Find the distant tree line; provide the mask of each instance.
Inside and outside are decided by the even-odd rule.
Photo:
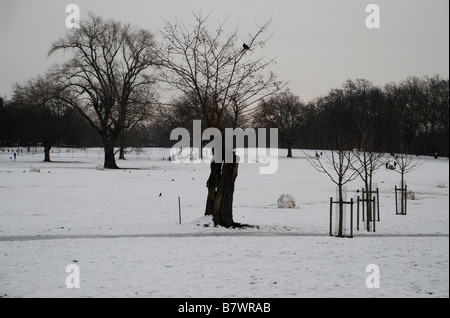
[[[261,100],[251,117],[241,118],[237,127],[279,128],[279,146],[288,149],[288,156],[292,156],[292,148],[311,149],[335,149],[336,145],[332,142],[333,133],[338,130],[343,131],[354,139],[370,132],[376,150],[382,152],[401,153],[405,151],[411,154],[449,156],[449,81],[436,75],[432,77],[411,77],[398,83],[390,83],[381,88],[364,79],[348,80],[339,88],[333,89],[327,94],[308,102],[303,101],[289,90]],[[101,137],[83,116],[62,101],[52,98],[52,84],[41,77],[37,77],[22,84],[15,84],[13,88],[13,97],[9,100],[0,100],[0,146],[5,147],[21,146],[43,146],[48,152],[52,146],[75,147],[87,147],[102,146]],[[195,96],[184,95],[167,105],[156,107],[146,120],[137,121],[133,127],[125,134],[120,136],[122,148],[157,146],[170,147],[175,142],[169,139],[170,131],[178,126],[192,129],[192,120],[201,119]],[[229,127],[233,127],[231,114],[226,114],[224,119]]]
[[[366,79],[348,80],[339,88],[332,89],[329,93],[309,102],[304,102],[288,91],[262,101],[253,120],[256,127],[279,127],[280,144],[288,149],[288,156],[291,155],[291,147],[310,149],[337,149],[334,137],[339,130],[340,136],[349,146],[363,148],[362,143],[370,143],[374,151],[396,153],[405,151],[419,155],[432,155],[449,156],[449,79],[443,79],[436,75],[431,77],[410,77],[399,83],[391,83],[379,88]]]

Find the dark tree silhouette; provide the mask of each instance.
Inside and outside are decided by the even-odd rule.
[[[205,214],[212,215],[215,224],[226,227],[237,226],[233,219],[233,199],[235,182],[238,172],[238,160],[233,152],[233,162],[225,162],[225,128],[237,128],[240,119],[250,116],[255,105],[262,99],[278,91],[282,85],[268,69],[275,61],[253,56],[257,48],[262,48],[267,40],[261,38],[269,26],[269,22],[258,27],[247,43],[255,49],[251,54],[243,54],[247,51],[240,49],[237,44],[238,38],[238,29],[231,33],[225,33],[223,22],[212,33],[206,24],[207,17],[195,16],[196,23],[192,30],[183,25],[166,22],[162,35],[164,44],[159,57],[163,61],[165,68],[163,80],[176,89],[189,96],[194,95],[197,101],[197,107],[204,123],[206,128],[215,127],[222,133],[222,145],[216,143],[216,147],[222,147],[222,158],[211,162],[209,178],[207,184],[208,191]],[[232,116],[232,127],[226,127],[225,117],[228,113]]]
[[[80,28],[71,30],[65,37],[52,44],[49,53],[51,55],[59,51],[67,51],[71,52],[71,58],[65,63],[51,70],[55,80],[59,82],[71,96],[65,100],[84,117],[101,136],[105,152],[104,167],[113,169],[117,168],[114,149],[121,135],[148,116],[155,97],[152,90],[154,79],[147,71],[157,64],[155,57],[153,35],[146,30],[133,28],[129,25],[113,20],[106,20],[93,14],[89,14],[88,19],[80,22]]]
[[[304,114],[306,110],[306,106],[301,101],[298,96],[294,96],[291,92],[287,91],[282,93],[261,101],[260,106],[256,112],[254,122],[254,126],[261,126],[267,128],[278,128],[279,138],[287,146],[288,152],[287,157],[292,157],[292,148],[294,144],[304,132]]]
[[[74,115],[68,104],[61,98],[62,94],[62,89],[47,78],[40,76],[29,80],[22,84],[13,84],[13,103],[21,109],[22,119],[25,123],[25,127],[30,128],[30,133],[36,136],[44,146],[44,161],[50,162],[50,150],[63,136],[69,132]]]

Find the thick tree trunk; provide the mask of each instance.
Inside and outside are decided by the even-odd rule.
[[[292,154],[292,146],[290,142],[288,143],[287,144],[288,152],[287,156],[288,158],[292,158],[293,157]]]
[[[222,163],[219,163],[211,162],[210,167],[210,175],[207,182],[208,193],[205,212],[205,215],[213,215],[213,209],[217,190],[219,185],[222,167]]]
[[[226,163],[223,165],[221,178],[216,196],[215,198],[213,210],[213,220],[216,225],[220,225],[226,227],[236,226],[237,224],[233,220],[233,199],[235,184],[235,180],[237,176],[238,168],[238,163],[234,162],[235,163]]]
[[[125,134],[123,132],[120,134],[119,141],[120,145],[118,146],[120,147],[119,152],[119,160],[125,160]]]
[[[105,154],[104,163],[104,168],[111,169],[118,169],[118,166],[116,165],[114,149],[114,143],[112,142],[108,142],[104,147]]]
[[[120,146],[119,155],[119,160],[125,160],[125,149],[123,145]]]
[[[211,169],[210,176],[207,183],[208,191],[207,202],[206,204],[205,215],[212,215],[213,217],[214,224],[217,225],[226,227],[239,226],[239,224],[235,223],[233,219],[233,198],[236,178],[238,174],[238,164],[235,159],[233,163],[211,163]]]
[[[50,155],[50,151],[52,146],[50,142],[44,142],[44,162],[51,162]]]

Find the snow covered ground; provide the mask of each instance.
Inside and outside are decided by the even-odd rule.
[[[243,229],[213,228],[210,218],[203,217],[209,164],[175,164],[167,160],[170,149],[149,148],[127,154],[127,161],[118,161],[121,170],[95,170],[104,160],[100,149],[54,149],[51,163],[42,162],[43,154],[22,150],[14,161],[12,152],[0,151],[0,296],[5,297],[449,297],[449,162],[447,158],[428,158],[420,168],[406,176],[408,189],[415,192],[416,199],[408,201],[408,216],[395,215],[394,186],[400,179],[400,175],[382,167],[374,177],[380,191],[380,221],[376,225],[376,234],[354,228],[354,239],[329,237],[329,200],[335,193],[335,186],[326,175],[319,173],[308,163],[304,152],[296,150],[292,159],[284,158],[286,152],[281,149],[277,174],[260,175],[258,163],[245,163],[240,165],[234,201],[234,221],[256,226]],[[70,264],[78,265],[80,275],[80,288],[67,289],[65,268]],[[277,200],[284,192],[296,198],[297,209],[278,209]],[[365,271],[370,263],[379,267],[379,288],[367,288],[366,279],[374,273]],[[348,198],[356,198],[356,190],[362,186],[361,180],[354,180],[348,187]],[[181,224],[179,224],[178,196],[181,201]],[[32,166],[40,168],[40,172],[29,172]]]

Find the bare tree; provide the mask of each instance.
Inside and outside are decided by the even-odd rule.
[[[376,144],[376,133],[374,127],[371,125],[367,126],[359,125],[360,133],[360,138],[356,148],[354,148],[353,153],[355,159],[352,164],[353,169],[357,172],[364,184],[364,190],[367,195],[367,198],[370,199],[374,190],[373,187],[373,177],[376,172],[385,162],[384,153],[380,151],[377,151]],[[370,200],[366,200],[366,215],[367,213],[366,221],[367,223],[365,228],[370,229],[369,223],[373,221],[373,209]]]
[[[320,156],[312,156],[308,155],[309,159],[308,160],[317,171],[324,173],[328,176],[333,183],[335,183],[338,189],[339,214],[338,221],[338,230],[337,237],[343,237],[344,203],[344,186],[355,179],[358,175],[356,171],[352,168],[354,154],[352,148],[351,136],[346,133],[344,129],[337,128],[331,138],[324,137],[324,141],[327,147],[332,150],[324,152],[325,160]]]
[[[409,153],[408,147],[401,145],[399,150],[401,151],[395,154],[395,158],[394,160],[396,164],[394,171],[401,175],[400,187],[401,185],[401,202],[406,202],[404,197],[405,193],[404,188],[405,190],[405,174],[409,173],[419,168],[425,162],[419,157]],[[401,214],[405,213],[404,212],[405,205],[401,203]]]
[[[62,98],[61,88],[47,78],[40,76],[29,80],[22,84],[17,83],[13,85],[13,102],[20,105],[25,108],[22,114],[23,118],[27,123],[28,128],[30,128],[33,134],[37,135],[44,147],[44,161],[50,162],[50,151],[52,147],[61,137],[67,133],[70,128],[70,123],[74,116],[68,105]]]
[[[219,129],[223,137],[225,133],[225,128],[237,128],[240,119],[247,117],[252,114],[255,105],[262,99],[278,91],[282,85],[273,73],[267,70],[275,63],[273,59],[267,60],[262,57],[255,57],[257,52],[263,48],[269,38],[263,38],[269,26],[270,21],[259,26],[254,34],[249,34],[245,42],[244,48],[236,27],[230,34],[225,32],[225,22],[221,23],[212,31],[207,27],[207,18],[194,14],[195,24],[191,29],[178,22],[172,23],[166,22],[164,28],[161,32],[163,41],[159,56],[165,67],[162,80],[182,93],[188,95],[194,95],[202,118],[198,118],[206,124],[206,128],[213,127]],[[234,222],[232,211],[235,180],[238,173],[238,161],[234,153],[232,162],[225,162],[225,151],[222,151],[222,159],[218,162],[213,160],[210,167],[211,171],[207,184],[208,192],[205,215],[213,215],[214,224],[227,227],[239,225]],[[231,116],[231,127],[226,127],[226,116]],[[224,138],[221,145],[215,145],[225,150]]]
[[[286,144],[288,151],[287,157],[292,158],[292,147],[294,144],[300,137],[303,132],[305,105],[300,101],[299,97],[286,90],[285,92],[261,101],[261,105],[255,115],[254,123],[259,126],[266,127],[278,128],[279,136],[282,141]]]
[[[74,29],[63,38],[53,43],[49,52],[49,56],[59,51],[67,51],[71,52],[71,58],[65,63],[52,69],[52,73],[55,77],[71,95],[65,100],[84,117],[101,136],[105,152],[104,168],[118,168],[115,161],[114,150],[120,134],[147,115],[154,96],[147,93],[154,81],[153,77],[146,72],[157,64],[153,49],[154,43],[152,34],[145,30],[133,28],[129,25],[113,20],[106,20],[93,14],[89,14],[88,19],[80,22],[80,28]]]

